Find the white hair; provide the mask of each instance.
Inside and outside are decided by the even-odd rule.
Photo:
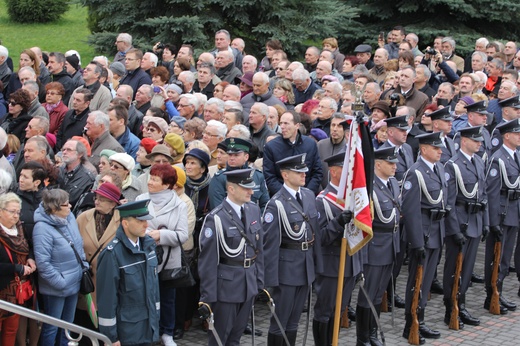
[[[269,83],[269,79],[268,75],[263,72],[256,72],[253,76],[253,80],[255,77],[259,78],[257,77],[261,78],[264,83],[265,84]]]
[[[243,107],[241,103],[240,102],[228,100],[224,102],[224,107],[230,109],[234,108],[235,109],[240,109],[238,110],[243,111]]]
[[[158,62],[158,58],[157,55],[151,52],[147,52],[144,54],[149,54],[150,58],[150,60],[154,65],[154,67],[157,67]]]
[[[117,39],[126,43],[130,45],[132,45],[132,36],[130,34],[126,33],[120,33],[117,37]]]
[[[210,105],[215,104],[217,107],[217,111],[219,114],[223,114],[224,112],[224,101],[218,98],[214,97],[212,98],[211,98],[205,103],[205,107]]]
[[[5,57],[6,59],[9,55],[8,49],[4,46],[0,45],[0,57]]]
[[[228,130],[227,125],[219,121],[212,119],[207,122],[207,127],[210,126],[215,127],[217,130],[219,138],[220,137],[224,139],[225,139],[226,135]]]
[[[293,73],[292,75],[293,81],[305,81],[309,79],[310,78],[310,74],[309,73],[306,69],[302,68],[297,68]]]
[[[186,82],[191,84],[195,82],[195,78],[194,74],[190,71],[184,71],[180,73],[179,76],[180,78],[181,76],[185,77]]]

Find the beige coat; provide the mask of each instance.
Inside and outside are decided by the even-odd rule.
[[[103,235],[98,242],[96,231],[94,215],[95,209],[93,208],[84,212],[77,217],[77,221],[79,230],[84,243],[84,251],[86,256],[86,260],[90,262],[97,249],[103,244],[103,250],[115,236],[117,230],[120,224],[119,210],[115,210],[112,218]],[[97,260],[98,260],[101,249],[91,263],[91,268],[93,275],[93,282],[96,283]],[[77,308],[84,310],[87,309],[86,301],[84,296],[78,293],[78,301]],[[91,293],[94,304],[96,304],[96,290]]]

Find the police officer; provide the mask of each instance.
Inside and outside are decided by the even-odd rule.
[[[458,128],[472,127],[485,126],[487,122],[487,116],[493,115],[487,111],[488,103],[487,101],[479,101],[465,107],[467,112],[467,123]],[[491,136],[489,132],[486,128],[482,128],[483,143],[479,146],[479,150],[476,154],[481,157],[484,161],[485,164],[490,157],[492,152]],[[460,132],[456,132],[453,138],[457,151],[460,147],[460,141],[461,139]]]
[[[252,169],[241,169],[225,172],[227,196],[222,203],[207,215],[202,228],[200,238],[200,252],[198,266],[200,281],[200,301],[210,305],[215,317],[215,330],[223,345],[239,345],[251,311],[254,299],[259,291],[264,288],[264,259],[262,250],[263,234],[261,223],[261,215],[259,207],[251,201],[254,185]],[[215,334],[209,333],[208,345],[218,345]],[[203,311],[203,317],[209,311]]]
[[[345,224],[351,221],[352,213],[347,210],[343,212],[338,206],[336,198],[343,169],[345,151],[324,159],[329,168],[330,180],[325,190],[320,193],[315,201],[318,212],[320,230],[322,230],[321,251],[323,255],[323,273],[317,274],[314,286],[317,298],[314,308],[313,333],[315,345],[320,346],[330,345],[332,340],[332,333],[336,300],[337,283],[341,245]],[[347,255],[345,266],[344,283],[342,298],[342,310],[344,310],[351,297],[355,284],[355,279],[362,269],[361,255],[359,251],[352,256]]]
[[[520,96],[517,95],[503,100],[498,103],[501,108],[502,112],[502,119],[501,121],[493,131],[491,136],[492,138],[492,153],[501,148],[503,143],[501,133],[498,126],[502,125],[512,120],[516,119],[520,117]]]
[[[484,130],[483,126],[477,126],[464,128],[457,131],[460,142],[460,151],[445,164],[446,178],[448,182],[448,202],[453,208],[447,219],[445,240],[446,250],[443,281],[444,287],[444,303],[446,307],[444,322],[449,325],[453,306],[452,295],[453,282],[460,279],[454,277],[458,253],[463,252],[463,258],[458,300],[460,320],[465,324],[476,326],[480,324],[480,320],[471,316],[465,307],[466,292],[469,286],[478,248],[480,237],[486,238],[489,228],[489,216],[487,210],[487,199],[485,175],[485,163],[478,154],[484,140],[483,134]]]
[[[384,148],[375,151],[374,156],[375,161],[374,165],[373,198],[374,209],[373,230],[373,237],[367,247],[367,260],[363,267],[365,279],[365,288],[379,316],[383,295],[391,278],[393,263],[399,251],[400,242],[399,229],[400,212],[399,185],[394,176],[398,160],[395,148]],[[357,345],[383,345],[377,338],[377,325],[366,296],[360,291],[358,297],[358,304],[356,316]]]
[[[451,131],[453,118],[450,113],[450,107],[444,107],[433,112],[428,115],[432,121],[433,133],[438,132],[442,133],[440,137],[443,143],[442,152],[440,163],[444,165],[448,160],[456,154],[456,148],[454,143],[452,139],[447,136]]]
[[[500,268],[497,285],[500,293],[500,313],[505,314],[508,310],[515,311],[516,304],[505,299],[501,294],[503,281],[507,276],[520,221],[519,199],[520,195],[520,168],[517,148],[520,146],[520,123],[518,118],[497,126],[503,141],[502,145],[492,156],[487,174],[487,190],[489,210],[489,220],[490,230],[493,237],[488,237],[486,242],[485,261],[485,282],[487,295],[484,305],[484,309],[489,309],[492,292],[491,286],[492,264],[494,256],[494,246],[496,241],[501,241],[502,246]]]
[[[427,327],[424,321],[424,311],[441,251],[445,232],[444,219],[449,209],[447,202],[447,183],[445,179],[444,168],[439,162],[441,157],[443,145],[440,132],[418,135],[420,149],[420,156],[415,164],[411,166],[405,177],[402,192],[402,210],[407,211],[404,215],[404,224],[409,250],[409,274],[406,289],[406,301],[405,314],[406,322],[403,337],[408,338],[412,321],[411,308],[418,265],[423,265],[422,290],[417,312],[421,344],[425,342],[423,338],[440,338],[440,333]]]
[[[100,332],[108,337],[115,346],[134,345],[150,345],[159,340],[159,291],[157,269],[156,245],[154,240],[146,234],[147,220],[153,219],[148,210],[149,199],[125,204],[116,208],[120,212],[121,224],[116,232],[116,236],[106,248],[99,255],[96,284],[97,290],[97,301]]]
[[[379,148],[386,148],[393,147],[397,148],[397,156],[398,160],[395,174],[395,178],[399,182],[399,186],[401,186],[405,174],[415,161],[411,146],[406,143],[407,137],[407,131],[410,129],[408,121],[408,116],[404,115],[386,119],[387,127],[387,132],[388,140]],[[400,251],[395,261],[393,271],[393,285],[390,283],[387,289],[388,296],[394,295],[394,302],[396,307],[403,308],[405,307],[405,301],[398,295],[392,293],[395,292],[396,281],[401,269],[404,259],[406,251],[406,245],[405,233],[402,228],[403,224],[401,219],[401,230],[400,234],[401,238],[401,242],[399,247]]]
[[[281,328],[272,317],[268,337],[268,346],[283,345],[282,327],[291,345],[295,345],[298,325],[310,287],[315,278],[315,274],[322,272],[321,253],[321,235],[318,220],[318,214],[314,192],[304,187],[306,174],[308,170],[305,160],[306,154],[300,154],[277,161],[276,164],[279,168],[284,183],[280,189],[271,199],[266,206],[263,218],[265,239],[264,243],[265,269],[265,286],[273,288],[272,296],[276,304],[276,313],[281,323]]]
[[[226,167],[215,174],[209,186],[209,196],[211,209],[216,208],[226,198],[226,176],[222,173],[238,169],[244,169],[248,168],[249,154],[252,146],[252,142],[239,138],[228,138],[222,142],[227,149],[228,157]],[[250,201],[259,205],[262,211],[270,198],[267,189],[264,176],[261,171],[254,169],[253,178],[255,185],[253,188],[253,194]]]

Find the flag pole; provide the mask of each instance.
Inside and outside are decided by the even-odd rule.
[[[336,304],[335,309],[333,330],[332,343],[333,346],[338,346],[340,321],[344,281],[344,275],[347,250],[347,229],[348,225],[345,225],[344,233],[341,242],[340,259],[338,273],[338,278],[336,296]],[[338,192],[338,199],[343,199],[345,208],[346,209],[350,207],[350,198],[352,191],[353,169],[354,157],[356,145],[356,140],[358,140],[358,124],[354,119],[351,124],[351,128],[349,136],[349,140],[347,145],[346,152],[345,161],[348,160],[348,165],[344,165],[344,167],[348,167],[348,171],[346,181],[346,191],[345,196],[341,196],[341,191],[345,191],[344,187],[344,182],[340,182],[340,188]]]

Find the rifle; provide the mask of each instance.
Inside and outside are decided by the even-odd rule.
[[[459,330],[459,322],[458,318],[459,312],[458,301],[460,281],[461,271],[462,271],[463,255],[461,248],[457,256],[456,263],[456,267],[455,271],[451,297],[452,303],[452,309],[450,319],[449,328],[455,330]]]
[[[500,315],[499,293],[498,290],[498,277],[500,261],[501,251],[501,241],[496,241],[494,248],[494,258],[492,275],[491,279],[492,293],[489,312],[495,315]]]
[[[420,295],[422,283],[423,271],[423,264],[418,264],[416,272],[416,276],[413,297],[411,308],[412,323],[410,329],[409,337],[408,340],[409,344],[414,345],[419,345],[420,343],[419,327],[418,314],[417,314],[419,306]]]

